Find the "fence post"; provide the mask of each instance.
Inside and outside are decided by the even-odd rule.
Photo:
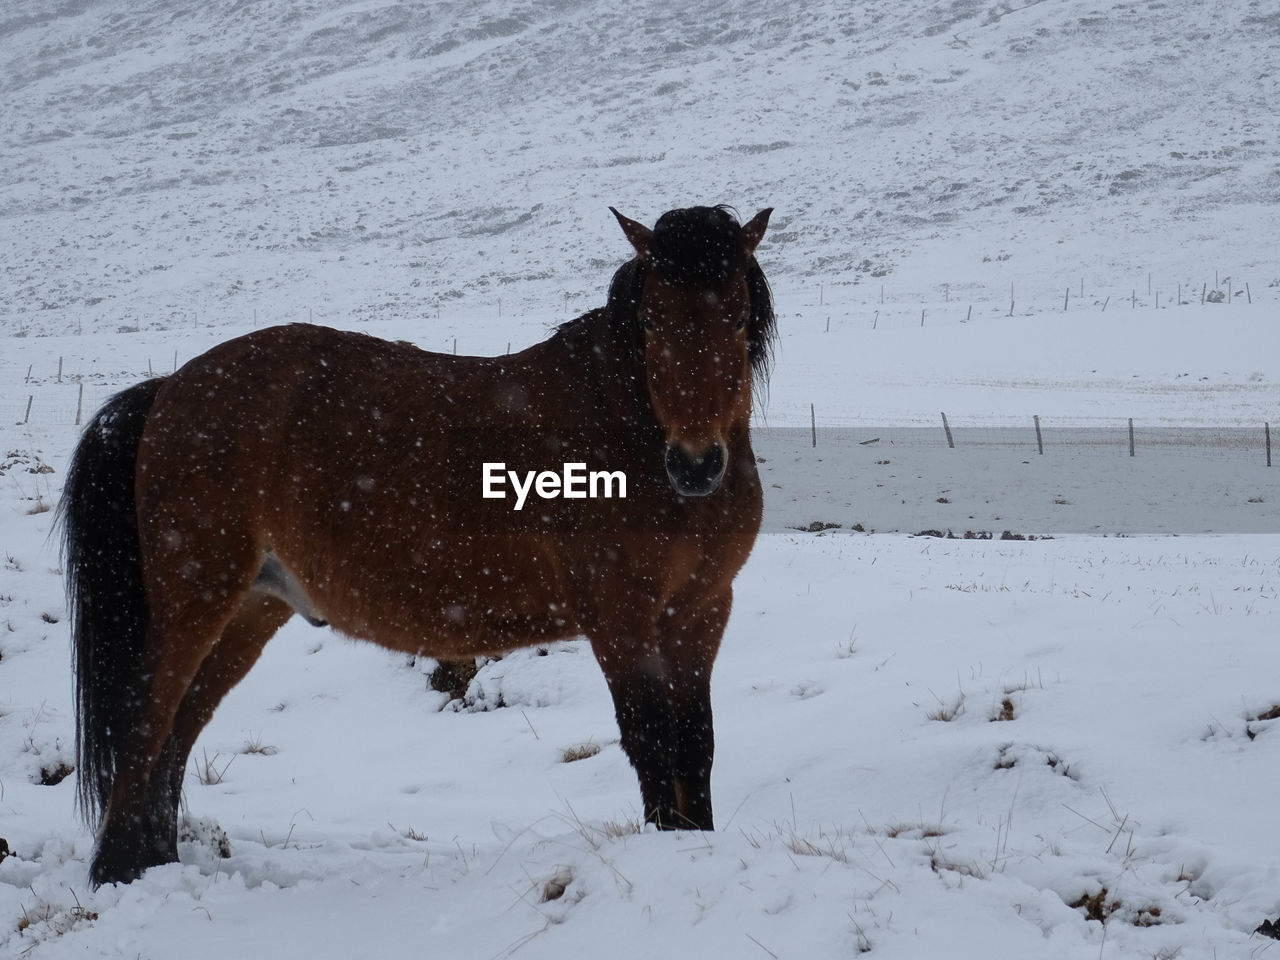
[[[1133,419],[1129,417],[1128,422],[1129,452],[1130,457],[1135,457],[1135,451]]]
[[[951,429],[945,412],[941,414],[945,433],[949,448],[954,449],[955,447],[954,441]]]
[[[33,399],[33,395],[29,395],[28,402],[26,407],[26,411],[24,417],[23,424],[26,425],[29,421],[29,417],[32,405]]]
[[[816,417],[815,406],[811,402],[811,439],[812,447],[816,448]]]
[[[1040,455],[1043,455],[1043,444],[1040,421],[1040,417],[1038,415],[1034,415],[1034,420],[1038,451]]]
[[[75,426],[81,426],[84,386],[82,381],[79,385],[79,392],[77,406],[77,411],[75,421]]]
[[[1272,467],[1271,433],[1270,434],[1269,422],[1265,422],[1264,426],[1266,453],[1266,462],[1268,467]]]

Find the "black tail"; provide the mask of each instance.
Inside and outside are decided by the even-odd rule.
[[[162,379],[151,379],[114,395],[89,423],[73,455],[58,511],[63,533],[63,555],[72,630],[76,680],[78,794],[82,815],[95,826],[111,794],[126,736],[137,726],[140,709],[140,667],[148,620],[141,570],[139,535],[134,492],[136,459],[143,428]]]

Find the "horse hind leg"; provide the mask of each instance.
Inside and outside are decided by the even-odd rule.
[[[182,631],[181,639],[160,619],[149,625],[145,662],[137,688],[137,724],[125,742],[113,787],[104,809],[96,850],[90,872],[94,885],[109,882],[130,882],[147,868],[176,860],[176,803],[173,795],[175,786],[180,787],[181,764],[171,739],[178,711],[205,658],[212,652],[222,631],[222,623]]]
[[[186,717],[205,716],[202,691],[218,690],[217,701],[243,674],[230,667],[239,659],[231,654],[239,634],[257,632],[248,628],[239,611],[252,596],[259,605],[263,598],[250,592],[261,554],[243,541],[235,545],[224,540],[205,544],[204,563],[191,553],[180,559],[153,554],[148,586],[150,615],[133,694],[137,700],[131,712],[137,719],[122,748],[110,794],[105,804],[91,874],[94,883],[132,880],[149,866],[176,861],[176,817],[183,770],[194,734],[186,731],[192,724]],[[215,674],[222,665],[230,682],[225,688]],[[217,570],[216,588],[200,572]],[[215,653],[225,635],[229,641],[223,653]],[[283,605],[271,601],[278,618]]]
[[[199,734],[211,719],[217,707],[228,693],[245,677],[261,655],[267,643],[294,612],[288,605],[274,597],[250,592],[218,642],[202,664],[182,703],[175,719],[172,737],[184,762]]]
[[[268,641],[293,614],[288,605],[271,596],[250,593],[210,653],[205,659],[182,701],[160,761],[153,772],[153,790],[167,789],[162,808],[158,803],[153,809],[162,809],[165,817],[163,825],[167,836],[171,830],[176,838],[176,819],[181,797],[181,787],[189,756],[196,740],[225,696],[243,679],[258,660]]]
[[[267,642],[293,613],[289,606],[272,597],[251,591],[212,644],[199,646],[205,653],[193,670],[194,657],[170,658],[157,670],[171,678],[169,683],[151,683],[151,708],[141,729],[150,736],[141,741],[129,770],[134,775],[126,785],[119,780],[108,807],[91,873],[95,883],[135,880],[147,867],[177,861],[177,818],[187,760],[196,739],[225,695],[239,683],[258,659]],[[146,776],[137,773],[146,768]]]

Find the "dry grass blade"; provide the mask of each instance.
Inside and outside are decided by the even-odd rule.
[[[222,783],[229,768],[235,758],[234,754],[219,768],[217,764],[222,755],[216,752],[211,759],[205,750],[202,759],[197,765],[195,773],[198,783],[207,786],[218,785]]]
[[[944,701],[934,693],[930,691],[938,703],[938,707],[925,715],[930,721],[951,722],[964,712],[966,697],[962,690],[950,701]]]
[[[564,749],[562,753],[562,761],[565,763],[570,763],[590,758],[599,754],[601,749],[600,746],[592,742],[585,742]]]
[[[278,749],[274,746],[264,743],[261,733],[247,738],[241,752],[242,754],[266,756],[272,756],[278,753]]]

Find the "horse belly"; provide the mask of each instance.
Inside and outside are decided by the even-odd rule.
[[[353,636],[406,652],[445,656],[490,653],[574,635],[578,630],[575,614],[568,602],[564,576],[554,551],[538,543],[490,542],[487,550],[477,550],[473,544],[438,542],[411,552],[399,563],[387,564],[382,556],[377,565],[346,571],[318,590],[318,605],[334,628]]]

